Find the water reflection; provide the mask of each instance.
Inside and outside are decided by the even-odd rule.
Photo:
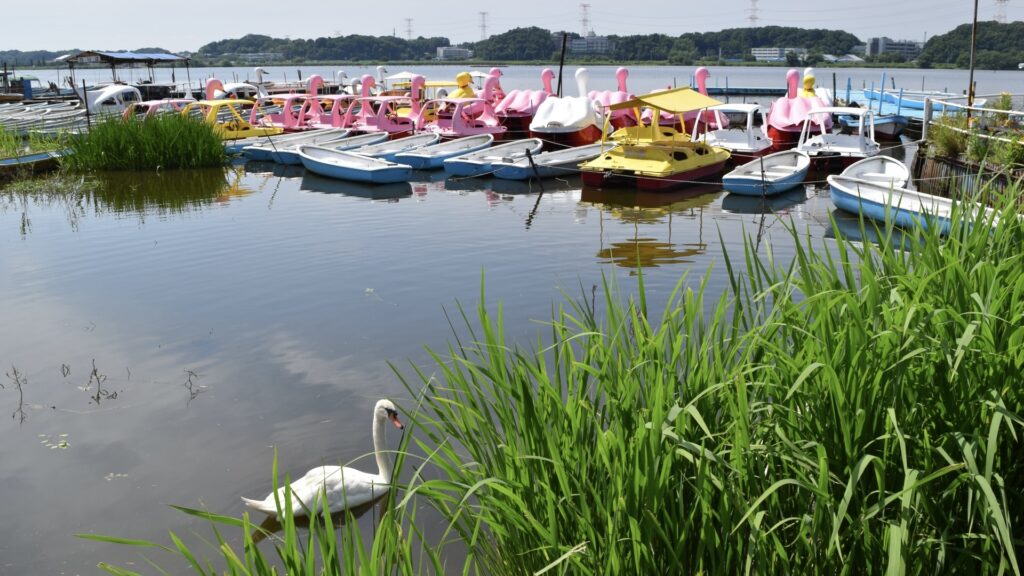
[[[704,212],[719,196],[722,189],[718,186],[711,185],[694,187],[672,192],[661,192],[606,190],[583,188],[580,201],[589,203],[601,209],[601,247],[596,255],[600,263],[610,263],[621,267],[634,269],[693,262],[694,257],[704,253],[708,247],[703,238],[703,224]],[[622,222],[633,225],[633,237],[605,244],[605,213]],[[686,220],[693,220],[697,222],[696,241],[677,244],[672,241],[672,220],[681,216]],[[667,224],[668,240],[640,236],[640,226]],[[692,232],[686,236],[692,240],[695,236]]]
[[[305,171],[303,165],[291,165],[274,162],[250,161],[246,161],[242,165],[246,174],[267,174],[281,178],[297,178],[302,177]]]
[[[350,521],[360,519],[373,509],[373,526],[377,527],[385,512],[389,497],[385,495],[376,500],[354,507],[342,512],[331,514],[331,519],[336,528],[347,525]],[[254,532],[253,541],[257,544],[272,535],[283,530],[283,525],[275,516],[270,515],[262,522]],[[309,529],[310,520],[306,515],[293,517],[296,527]],[[318,511],[317,523],[322,521],[322,511]]]
[[[370,184],[338,180],[321,176],[306,171],[302,174],[300,190],[328,194],[340,194],[375,200],[397,201],[402,198],[409,197],[413,193],[409,183],[405,182],[382,184]]]
[[[881,245],[882,240],[887,232],[884,224],[878,223],[869,219],[861,219],[859,215],[850,213],[839,209],[834,209],[830,215],[836,226],[827,225],[824,232],[825,238],[836,238],[837,234],[847,240],[864,243],[868,242]],[[910,247],[912,240],[902,229],[892,227],[890,243],[893,247],[901,246],[906,249]]]
[[[766,214],[783,212],[807,200],[807,192],[804,186],[800,186],[795,189],[776,195],[764,197],[747,196],[729,193],[724,196],[721,203],[722,209],[728,212],[742,214]]]
[[[99,173],[87,176],[55,175],[21,182],[0,191],[0,211],[24,211],[23,223],[28,221],[27,212],[29,205],[45,209],[62,208],[73,228],[77,228],[78,221],[91,213],[96,216],[106,214],[167,215],[199,210],[217,204],[226,204],[236,199],[252,194],[253,190],[243,184],[244,170],[240,165],[228,168],[142,172],[117,172]],[[22,226],[22,234],[28,233],[30,226]]]

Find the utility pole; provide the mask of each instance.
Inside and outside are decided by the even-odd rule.
[[[481,34],[481,40],[486,40],[487,38],[486,27],[487,29],[487,18],[488,12],[483,11],[479,13],[481,20],[480,26]]]
[[[582,35],[585,37],[589,35],[590,29],[590,21],[589,10],[591,5],[587,3],[580,3],[581,13],[581,21]]]
[[[977,25],[978,6],[979,0],[974,0],[974,11],[971,36],[970,61],[968,96],[968,107],[973,106],[974,98],[974,68],[975,52]],[[967,114],[970,115],[970,110],[968,109]]]
[[[758,5],[757,7],[758,0],[750,0],[751,6],[748,10],[749,14],[748,19],[751,27],[757,27],[759,19],[758,12]]]
[[[406,40],[411,42],[412,38],[412,18],[405,18],[406,26]]]

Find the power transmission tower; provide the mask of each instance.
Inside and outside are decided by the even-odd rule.
[[[1006,9],[1009,0],[995,0],[996,6],[995,20],[999,23],[1005,24],[1007,20],[1007,13]]]
[[[759,19],[758,12],[758,0],[750,0],[751,6],[748,10],[749,14],[748,19],[751,27],[757,27]]]
[[[590,21],[589,10],[591,5],[586,3],[580,4],[581,11],[581,15],[582,35],[585,37],[589,35],[590,29]]]
[[[412,18],[405,18],[406,26],[406,39],[412,41]]]
[[[487,38],[486,27],[487,29],[487,18],[488,12],[479,12],[481,20],[480,26],[481,34],[481,40],[486,40]]]

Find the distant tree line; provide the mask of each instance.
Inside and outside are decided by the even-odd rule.
[[[367,60],[380,61],[403,60],[429,60],[436,57],[436,48],[450,46],[450,40],[442,37],[425,38],[421,37],[411,40],[390,36],[378,36],[352,35],[332,37],[322,37],[310,40],[302,39],[290,40],[250,34],[237,39],[230,39],[213,42],[202,46],[194,57],[205,61],[229,58],[241,54],[266,53],[277,53],[287,60]]]
[[[801,48],[820,53],[847,54],[861,41],[849,32],[769,26],[756,28],[729,29],[718,32],[688,33],[677,36],[657,34],[618,36],[612,35],[608,37],[613,46],[611,52],[591,57],[617,61],[646,61],[688,64],[701,59],[718,58],[752,61],[751,48],[772,46]],[[469,45],[477,58],[488,60],[550,60],[559,56],[562,31],[556,33],[537,27],[515,29]],[[574,33],[569,35],[570,39],[581,37]]]
[[[1020,62],[1024,62],[1024,22],[1019,21],[1005,24],[992,21],[978,23],[975,50],[975,67],[981,69],[1017,69]],[[971,24],[964,24],[947,33],[934,36],[927,41],[922,52],[917,61],[919,66],[927,68],[937,64],[952,64],[959,68],[969,67],[970,51]]]
[[[573,60],[596,60],[622,62],[646,61],[686,65],[701,61],[722,59],[752,61],[751,47],[803,48],[808,50],[808,63],[817,63],[823,54],[847,54],[862,42],[857,37],[845,31],[772,26],[699,33],[693,32],[675,36],[660,34],[608,36],[613,48],[605,54],[569,54]],[[251,34],[235,39],[227,39],[205,44],[193,56],[195,64],[231,65],[248,54],[279,54],[282,62],[325,61],[426,61],[436,58],[436,48],[453,45],[446,37],[420,37],[410,40],[393,36],[351,35],[310,39],[293,39]],[[478,42],[461,45],[474,51],[474,59],[484,61],[555,61],[559,56],[562,34],[537,27],[513,29]],[[1024,22],[1007,23],[979,22],[975,59],[976,67],[982,69],[1015,69],[1024,59]],[[971,26],[966,24],[928,40],[917,62],[920,67],[945,66],[967,67],[969,63]],[[78,51],[9,51],[0,51],[0,61],[21,67],[50,64],[57,56]],[[901,62],[903,56],[882,53],[867,60],[880,63]],[[142,48],[134,51],[167,51],[159,48]],[[578,34],[565,32],[569,39],[580,38]]]

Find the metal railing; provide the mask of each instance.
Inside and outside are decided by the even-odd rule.
[[[927,140],[931,126],[946,116],[963,114],[968,121],[967,128],[962,128],[944,123],[943,128],[967,135],[1005,143],[1024,143],[1021,139],[1008,138],[997,133],[989,133],[987,129],[1006,130],[1014,127],[1024,129],[1024,94],[1015,94],[1002,93],[998,94],[976,96],[974,100],[983,104],[968,106],[966,96],[938,98],[925,98],[921,140]],[[1011,101],[1011,109],[988,108],[983,105],[995,100],[1003,100],[1008,96]]]

